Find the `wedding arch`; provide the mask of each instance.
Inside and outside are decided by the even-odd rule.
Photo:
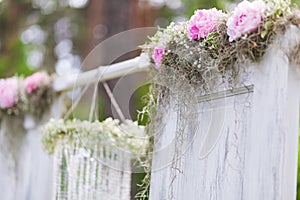
[[[300,47],[300,15],[298,10],[291,8],[288,1],[272,0],[241,1],[232,13],[224,13],[216,9],[197,10],[188,22],[172,23],[165,29],[161,29],[142,47],[143,52],[139,57],[79,74],[54,78],[36,87],[34,83],[41,77],[48,77],[44,74],[33,75],[33,84],[28,83],[27,87],[19,86],[31,81],[21,78],[11,78],[0,83],[6,87],[14,86],[16,92],[12,101],[0,102],[1,111],[0,152],[0,191],[3,191],[3,199],[17,199],[25,195],[32,199],[42,199],[46,196],[56,199],[129,199],[131,162],[129,158],[143,151],[144,160],[140,163],[148,172],[142,185],[142,190],[137,195],[138,199],[190,199],[279,199],[295,199],[296,189],[298,144],[300,85],[299,59]],[[37,134],[40,122],[54,116],[61,117],[62,102],[58,94],[76,87],[104,81],[141,71],[152,71],[155,75],[150,88],[148,105],[142,110],[150,119],[145,132],[138,125],[131,122],[108,120],[103,122],[52,120],[44,128],[43,138]],[[31,102],[51,104],[53,109],[31,113]],[[54,164],[41,149],[41,139],[48,152],[54,153]],[[42,178],[37,180],[34,174],[27,174],[29,168],[41,174]],[[135,136],[142,136],[147,138],[145,143],[136,143]],[[116,168],[108,169],[100,162],[106,161]],[[129,134],[122,134],[120,127],[130,130]],[[44,185],[45,181],[51,182],[54,176],[54,185]],[[21,120],[12,117],[21,112]],[[44,116],[42,120],[36,118],[41,112]],[[114,174],[115,179],[110,181],[109,174]],[[39,197],[33,190],[41,191]],[[94,162],[94,158],[99,158],[99,162]]]

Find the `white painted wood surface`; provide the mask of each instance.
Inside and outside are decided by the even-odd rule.
[[[81,86],[97,82],[104,81],[116,78],[134,73],[148,70],[150,66],[149,58],[146,55],[142,54],[135,58],[121,62],[106,66],[100,66],[96,69],[81,73],[58,77],[54,82],[53,85],[54,90],[58,92],[65,90],[69,90]]]
[[[278,42],[276,48],[271,48],[260,63],[247,67],[251,72],[245,82],[248,89],[254,88],[245,93],[241,87],[236,94],[226,96],[222,91],[212,95],[212,101],[201,101],[194,105],[198,114],[196,126],[189,126],[185,131],[179,159],[172,165],[173,158],[175,153],[176,135],[176,127],[178,122],[175,102],[171,103],[172,109],[166,115],[166,125],[162,132],[156,135],[151,179],[150,200],[164,200],[168,199],[177,200],[242,200],[292,200],[296,198],[296,191],[299,115],[300,83],[300,76],[295,65],[289,62],[288,55],[293,46],[300,43],[299,30],[295,27],[291,27],[282,40]],[[229,94],[230,90],[224,93]]]
[[[1,122],[0,127],[0,200],[50,200],[52,192],[52,158],[43,150],[41,142],[41,136],[39,130],[42,124],[51,117],[60,117],[62,108],[62,99],[58,98],[52,107],[51,112],[47,114],[38,122],[33,120],[30,116],[26,116],[24,121],[15,117],[4,117]]]

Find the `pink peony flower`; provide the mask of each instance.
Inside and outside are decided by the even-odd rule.
[[[40,87],[44,85],[46,85],[50,83],[50,78],[48,74],[44,72],[38,72],[26,78],[24,82],[26,91],[30,94],[37,90]]]
[[[162,47],[155,47],[154,50],[152,57],[155,63],[157,69],[159,69],[164,58],[164,53],[166,52],[166,48]]]
[[[3,108],[10,108],[17,104],[18,98],[18,79],[16,78],[10,78],[6,79],[0,79],[0,107]]]
[[[262,0],[256,0],[252,2],[251,2],[244,0],[243,2],[239,3],[235,9],[233,14],[228,20],[226,24],[227,26],[227,33],[229,37],[229,41],[231,42],[242,36],[244,34],[254,32],[257,30],[263,19],[264,18],[265,4]]]
[[[203,39],[210,33],[215,32],[220,21],[226,17],[226,13],[225,15],[222,11],[215,9],[217,8],[211,8],[213,9],[205,10],[196,10],[191,18],[189,22],[188,29],[188,35],[190,39],[196,40]]]

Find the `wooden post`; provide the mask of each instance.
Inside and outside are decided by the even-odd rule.
[[[209,101],[204,97],[197,97],[198,101],[194,106],[197,111],[197,127],[187,127],[182,138],[183,140],[179,155],[174,159],[176,152],[176,126],[178,126],[178,110],[171,110],[166,115],[166,125],[162,132],[156,135],[151,179],[150,200],[165,199],[180,200],[184,199],[195,200],[201,199],[206,200],[291,200],[296,198],[298,138],[300,86],[299,66],[293,66],[288,57],[295,45],[300,43],[299,29],[292,26],[280,40],[276,40],[274,46],[269,49],[262,61],[247,67],[245,72],[240,75],[244,84],[232,90],[225,88],[210,95]],[[177,107],[171,101],[171,107]]]

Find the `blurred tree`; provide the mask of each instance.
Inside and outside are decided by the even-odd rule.
[[[57,66],[59,60],[64,58],[66,63],[67,58],[74,63],[74,59],[78,59],[80,52],[80,48],[82,39],[85,35],[84,30],[85,12],[85,6],[88,0],[82,0],[80,1],[72,0],[3,0],[0,3],[0,23],[1,27],[0,34],[0,73],[1,77],[10,76],[16,74],[28,74],[37,69],[45,69],[52,72],[56,70],[53,66]],[[77,46],[73,45],[72,40],[75,40]]]
[[[10,1],[2,1],[0,4],[0,24],[1,28],[0,33],[1,40],[0,41],[0,75],[1,77],[14,74],[16,72],[27,73],[30,71],[27,67],[26,60],[26,54],[24,50],[25,49],[24,44],[20,41],[18,33],[20,25],[22,24],[22,20],[28,13],[30,6],[27,1],[21,3],[16,0],[12,0]]]
[[[228,3],[236,2],[233,0],[182,0],[185,6],[185,12],[187,16],[191,16],[194,12],[194,10],[201,8],[204,9],[216,7],[216,8],[224,10],[225,9],[226,9]]]

